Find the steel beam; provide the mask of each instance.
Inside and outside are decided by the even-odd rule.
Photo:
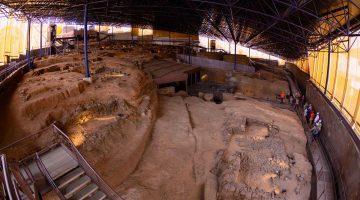
[[[87,0],[85,0],[84,9],[84,42],[84,58],[85,74],[85,78],[90,78],[90,72],[88,58],[88,30],[87,32],[88,16],[87,9],[88,7]]]

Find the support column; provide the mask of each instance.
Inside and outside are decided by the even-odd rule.
[[[101,26],[101,22],[99,22],[98,27],[98,44],[100,48],[101,34],[100,36]]]
[[[167,45],[171,45],[172,44],[171,41],[171,32],[169,30],[169,44]]]
[[[328,61],[327,66],[326,81],[324,90],[324,94],[326,94],[328,85],[329,77],[330,64],[331,56],[331,40],[329,40],[328,45]]]
[[[229,54],[231,54],[231,43],[229,41]]]
[[[28,67],[31,69],[32,68],[31,63],[31,54],[30,56],[31,52],[31,20],[32,19],[28,18],[28,23],[27,38],[27,48],[26,57],[28,65]]]
[[[236,70],[237,62],[237,44],[235,41],[234,51],[235,49],[234,56],[234,70],[233,68],[234,72]]]
[[[132,45],[134,41],[133,38],[133,27],[131,25],[131,37]]]
[[[210,49],[210,43],[209,38],[207,38],[208,42],[207,40],[208,44],[207,43],[208,48],[208,52],[210,52],[211,47]]]
[[[50,27],[50,55],[55,55],[56,53],[56,26],[55,24],[51,24]]]
[[[43,24],[41,20],[40,25],[40,46],[39,53],[39,57],[42,57],[43,55],[42,39],[42,34]]]
[[[144,46],[144,38],[143,35],[144,37],[143,31],[144,29],[142,27],[142,43]]]
[[[113,26],[114,25],[111,26],[112,30],[112,40],[114,40],[114,39]]]
[[[188,34],[189,50],[188,59],[188,63],[191,64],[191,47],[190,34]]]
[[[84,41],[84,58],[85,74],[85,78],[89,79],[90,78],[90,74],[88,58],[88,38],[87,25],[88,21],[87,16],[88,9],[87,0],[85,0],[84,9]]]

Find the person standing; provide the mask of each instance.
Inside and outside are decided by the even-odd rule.
[[[319,122],[320,118],[320,114],[321,113],[317,112],[314,120],[314,124],[317,124]]]
[[[315,116],[315,112],[312,110],[310,111],[309,122],[310,126],[313,125],[314,120]]]
[[[284,102],[286,95],[284,91],[281,91],[279,95],[280,101],[281,103],[285,103]]]

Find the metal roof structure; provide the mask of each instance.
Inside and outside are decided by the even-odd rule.
[[[20,13],[29,18],[43,19],[48,18],[58,18],[70,22],[82,24],[84,16],[84,8],[87,4],[88,15],[88,22],[95,23],[118,25],[129,24],[136,27],[150,27],[157,29],[193,34],[204,34],[260,50],[289,59],[297,59],[306,55],[309,50],[319,50],[319,47],[328,46],[329,41],[342,36],[348,37],[357,36],[354,32],[360,28],[360,0],[354,0],[2,0],[0,3]],[[7,16],[13,14],[0,7]]]

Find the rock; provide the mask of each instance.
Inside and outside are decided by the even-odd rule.
[[[212,101],[213,99],[213,94],[209,93],[205,93],[207,94],[204,94],[203,99],[206,101]]]
[[[175,87],[171,86],[170,87],[166,87],[158,89],[158,94],[163,95],[169,96],[173,96],[175,93]]]
[[[203,98],[204,97],[204,93],[203,92],[199,92],[198,95],[199,98]]]
[[[277,195],[279,195],[281,191],[279,187],[280,186],[275,186],[274,189],[274,193]]]
[[[212,174],[211,174],[207,177],[206,178],[204,192],[204,194],[205,198],[203,199],[210,200],[216,200],[217,198],[217,187],[218,189],[217,183],[216,176]]]
[[[223,93],[221,92],[214,92],[213,97],[213,101],[217,104],[221,104],[223,101]]]
[[[232,100],[236,100],[236,97],[235,99],[234,94],[230,93],[223,93],[223,100],[226,101]]]
[[[188,95],[189,94],[185,91],[181,90],[177,92],[177,94],[176,92],[174,96],[176,96],[187,97]]]
[[[239,100],[243,100],[247,98],[246,97],[243,93],[239,92],[237,92],[234,94],[234,98]]]

